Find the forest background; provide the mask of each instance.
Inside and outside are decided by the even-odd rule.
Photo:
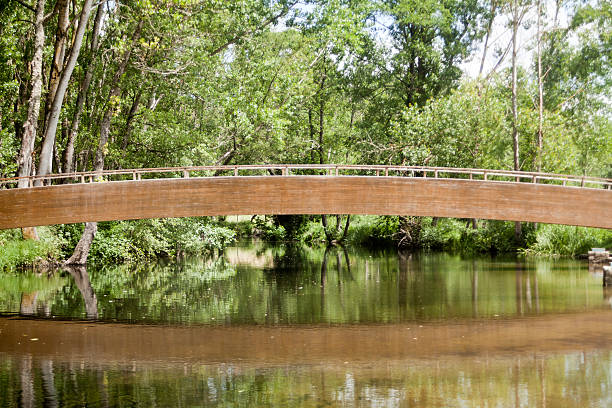
[[[107,169],[225,164],[300,163],[381,164],[490,168],[577,174],[612,178],[612,4],[604,0],[317,0],[202,0],[0,0],[0,177]],[[611,230],[487,221],[399,217],[352,217],[350,228],[347,217],[289,216],[247,219],[236,223],[228,219],[166,219],[66,225],[0,232],[0,269],[44,259],[83,261],[118,262],[222,248],[238,236],[259,236],[265,239],[382,245],[466,251],[577,255],[592,246],[612,246]]]

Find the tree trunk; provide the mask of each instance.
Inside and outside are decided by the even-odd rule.
[[[542,169],[542,159],[543,137],[543,81],[542,74],[541,51],[541,0],[538,0],[537,7],[537,59],[538,81],[538,90],[539,104],[537,142],[537,149],[536,168],[539,173]]]
[[[34,53],[31,64],[31,91],[28,103],[28,108],[27,119],[23,126],[23,131],[20,150],[18,158],[18,177],[24,177],[31,176],[33,172],[33,158],[34,146],[36,137],[42,90],[42,77],[43,51],[45,38],[44,29],[44,16],[45,0],[38,0],[36,8],[35,21],[35,26]],[[28,239],[39,240],[38,235],[35,227],[22,228],[22,235],[24,239]],[[20,180],[18,183],[18,188],[29,187],[29,180]]]
[[[513,0],[512,42],[512,123],[513,157],[514,171],[520,170],[519,151],[518,117],[517,94],[517,34],[520,23],[519,12],[519,8],[517,0]],[[520,222],[515,222],[515,240],[518,241],[521,235],[521,226]]]
[[[85,305],[87,319],[97,319],[98,317],[97,298],[95,292],[92,287],[86,267],[78,265],[80,266],[71,266],[66,268],[74,280],[83,298]]]
[[[313,122],[312,112],[312,108],[308,108],[308,115],[309,131],[311,146],[311,162],[314,163],[315,159],[315,134]]]
[[[324,137],[324,101],[321,97],[319,108],[319,147],[318,145],[319,151],[319,158],[320,164],[323,164],[325,160],[324,159],[324,150],[323,145]]]
[[[57,126],[65,94],[74,69],[76,65],[82,42],[91,10],[93,0],[85,0],[83,6],[79,19],[78,26],[74,39],[68,60],[59,80],[56,93],[49,113],[47,125],[44,133],[39,165],[38,170],[38,175],[45,175],[50,173],[52,169],[51,167]]]
[[[63,68],[65,58],[66,40],[67,32],[69,25],[69,13],[68,0],[57,0],[56,7],[58,11],[58,20],[54,53],[49,76],[49,83],[45,106],[45,120],[43,128],[44,130],[48,121],[51,107],[57,91],[61,72]]]
[[[97,222],[87,222],[83,233],[72,255],[64,264],[71,265],[86,265],[88,256],[90,249],[92,243],[94,238],[97,231]]]
[[[38,0],[37,4],[35,20],[35,34],[34,47],[35,49],[31,64],[31,92],[28,104],[28,108],[27,119],[23,126],[23,131],[21,147],[18,158],[18,177],[26,177],[31,175],[33,164],[33,152],[37,129],[42,89],[42,71],[44,42],[45,38],[44,29],[44,14],[45,0]],[[21,180],[17,183],[19,188],[28,187],[29,183],[28,180]]]
[[[321,220],[322,224],[326,238],[327,242],[329,243],[333,241],[333,238],[330,233],[328,229],[327,217],[324,213],[321,217]]]
[[[134,98],[131,106],[127,116],[125,126],[123,131],[124,135],[123,134],[122,150],[126,150],[129,143],[131,134],[132,124],[137,112],[139,106],[142,93],[142,89],[139,89],[136,94]]]
[[[131,46],[125,51],[122,60],[113,77],[111,84],[111,88],[107,102],[107,106],[100,125],[100,133],[98,146],[94,160],[94,171],[98,172],[103,170],[104,164],[106,145],[108,142],[110,131],[111,120],[115,107],[112,101],[119,98],[121,91],[120,86],[120,81],[127,66],[133,49],[139,39],[143,24],[143,20],[140,20],[133,34]]]
[[[514,170],[518,171],[520,167],[519,154],[518,114],[517,97],[517,33],[519,25],[518,12],[518,6],[515,0],[513,2],[515,6],[513,13],[512,32],[512,79],[511,90],[512,94],[511,98],[512,108],[512,128],[513,150],[513,158]]]
[[[490,18],[488,22],[485,40],[484,46],[479,72],[479,76],[482,75],[483,70],[487,52],[488,48],[488,44],[492,27],[493,22],[495,18],[496,6],[496,1],[491,1],[491,5],[490,10],[491,14]]]
[[[120,95],[119,82],[126,68],[133,48],[139,38],[143,23],[141,19],[133,35],[131,46],[125,51],[123,59],[114,76],[112,82],[107,107],[100,125],[100,129],[99,144],[94,161],[94,171],[102,171],[104,167],[104,162],[105,158],[104,147],[108,140],[112,115],[114,107],[111,101]],[[73,254],[66,263],[71,264],[82,265],[86,264],[89,251],[93,240],[97,231],[97,222],[87,222],[82,237],[77,245]]]
[[[103,14],[103,4],[99,4],[94,21],[91,43],[90,56],[90,60],[83,78],[80,85],[76,103],[76,108],[71,128],[64,153],[63,162],[63,168],[65,173],[72,173],[75,169],[73,165],[74,161],[74,145],[78,131],[81,117],[84,110],[86,96],[88,92],[93,76],[94,70],[94,66],[93,61],[99,48],[99,35]]]
[[[343,233],[341,239],[341,241],[344,241],[346,239],[348,231],[350,226],[350,222],[351,216],[352,215],[348,214],[345,216],[347,217],[344,228]]]

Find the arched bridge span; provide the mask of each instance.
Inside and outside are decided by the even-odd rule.
[[[0,179],[0,229],[68,223],[149,218],[249,214],[351,214],[406,215],[508,220],[612,228],[612,179],[493,170],[417,167],[310,165],[260,165],[254,166],[217,166],[103,171],[99,173],[60,174],[26,178],[31,188],[13,188],[20,178]]]

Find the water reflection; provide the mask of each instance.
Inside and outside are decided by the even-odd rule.
[[[71,275],[84,301],[86,314],[87,319],[92,319],[94,320],[98,318],[98,311],[96,295],[91,284],[90,279],[85,266],[71,266],[64,269]]]
[[[147,365],[124,366],[115,364],[91,366],[62,362],[53,366],[52,377],[45,378],[43,361],[23,361],[22,372],[27,383],[25,387],[9,368],[18,362],[13,358],[0,360],[0,381],[5,388],[0,394],[0,402],[5,406],[38,407],[49,406],[296,406],[312,407],[344,405],[371,407],[421,406],[438,407],[473,406],[564,407],[604,407],[612,405],[610,372],[611,352],[577,352],[561,355],[542,355],[517,357],[512,359],[484,358],[480,360],[415,361],[408,364],[398,363],[364,365],[360,364],[259,367],[237,365],[171,366]],[[54,389],[47,388],[50,380],[55,384]]]
[[[453,255],[362,251],[340,247],[315,249],[296,246],[268,246],[258,244],[229,248],[217,257],[188,259],[179,263],[161,263],[103,268],[70,268],[51,276],[7,274],[0,279],[0,311],[10,315],[0,317],[0,406],[223,406],[316,406],[333,405],[370,406],[611,406],[612,384],[612,289],[601,287],[601,277],[589,275],[586,264],[569,260],[539,260],[468,258]]]
[[[315,249],[300,247],[273,247],[256,245],[230,248],[218,257],[189,259],[179,263],[159,263],[98,269],[70,268],[50,278],[26,275],[10,276],[0,282],[0,312],[34,316],[133,322],[187,324],[312,324],[325,323],[344,324],[377,323],[530,316],[534,315],[610,308],[610,296],[605,291],[603,302],[601,280],[588,274],[584,264],[569,260],[493,260],[489,258],[462,258],[458,256],[401,252],[361,252],[340,247]]]

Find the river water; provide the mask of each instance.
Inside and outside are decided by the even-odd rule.
[[[0,407],[62,406],[169,406],[293,406],[316,407],[336,406],[529,407],[612,407],[612,294],[602,287],[601,277],[590,273],[585,262],[566,260],[472,257],[454,255],[276,246],[250,243],[228,248],[221,256],[139,265],[65,270],[50,277],[33,274],[1,274],[0,279]]]

